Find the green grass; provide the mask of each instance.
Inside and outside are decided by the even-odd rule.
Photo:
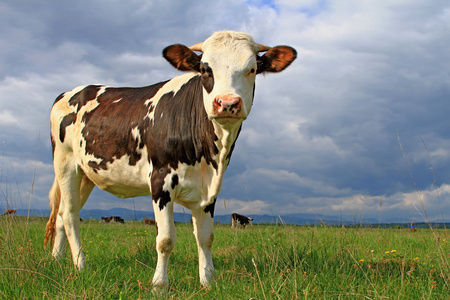
[[[102,224],[94,220],[82,222],[81,233],[88,264],[86,271],[78,272],[73,268],[68,248],[65,258],[58,261],[52,259],[50,249],[43,249],[43,237],[46,219],[16,217],[0,216],[0,299],[448,299],[450,282],[449,258],[450,248],[450,234],[445,230],[422,229],[413,234],[406,229],[382,229],[253,225],[244,230],[233,230],[225,225],[215,226],[215,236],[213,256],[217,274],[214,286],[210,289],[202,288],[199,284],[196,247],[191,224],[177,224],[178,241],[171,258],[169,272],[170,288],[156,293],[152,292],[151,280],[156,262],[155,242],[156,228],[137,222],[129,222],[125,224]]]

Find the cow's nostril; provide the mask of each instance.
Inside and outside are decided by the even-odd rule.
[[[225,96],[216,97],[214,100],[214,105],[215,109],[218,114],[224,113],[228,113],[235,114],[239,112],[242,104],[242,100],[240,97],[231,95],[223,95]]]

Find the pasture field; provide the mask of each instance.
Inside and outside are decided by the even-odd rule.
[[[124,224],[103,224],[95,220],[85,220],[81,226],[81,233],[88,262],[88,268],[80,273],[73,268],[68,248],[65,258],[58,261],[52,259],[50,249],[43,249],[43,238],[46,219],[0,216],[0,299],[450,299],[450,233],[446,230],[419,229],[415,234],[405,229],[394,229],[253,225],[244,230],[231,229],[229,225],[216,225],[213,258],[217,273],[213,288],[200,288],[197,265],[197,250],[191,224],[176,224],[178,235],[177,245],[171,257],[169,272],[170,286],[166,289],[152,292],[151,280],[156,262],[155,239],[157,227],[144,225],[140,222],[128,222]]]

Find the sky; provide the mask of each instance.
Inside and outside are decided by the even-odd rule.
[[[48,192],[54,179],[49,132],[49,117],[51,106],[58,95],[77,86],[96,83],[114,86],[146,86],[182,74],[161,57],[162,48],[178,42],[189,46],[203,41],[215,31],[230,30],[248,32],[259,43],[271,46],[288,44],[297,50],[298,58],[289,68],[278,74],[258,75],[254,105],[249,117],[244,123],[216,205],[216,214],[242,213],[248,215],[266,214],[277,215],[300,213],[386,221],[450,220],[450,2],[446,0],[425,1],[419,0],[303,0],[229,0],[225,1],[177,0],[100,0],[96,1],[17,0],[0,1],[0,208],[48,208]],[[152,211],[151,198],[119,199],[96,188],[83,209],[119,207]],[[187,212],[182,206],[176,205],[175,211]]]

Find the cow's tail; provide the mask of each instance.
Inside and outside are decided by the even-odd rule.
[[[48,242],[50,239],[50,243],[53,247],[54,238],[56,227],[56,221],[59,210],[60,203],[61,199],[61,193],[59,185],[56,179],[56,177],[53,184],[53,185],[49,193],[51,214],[48,221],[46,225],[44,243],[44,247],[47,247]]]

